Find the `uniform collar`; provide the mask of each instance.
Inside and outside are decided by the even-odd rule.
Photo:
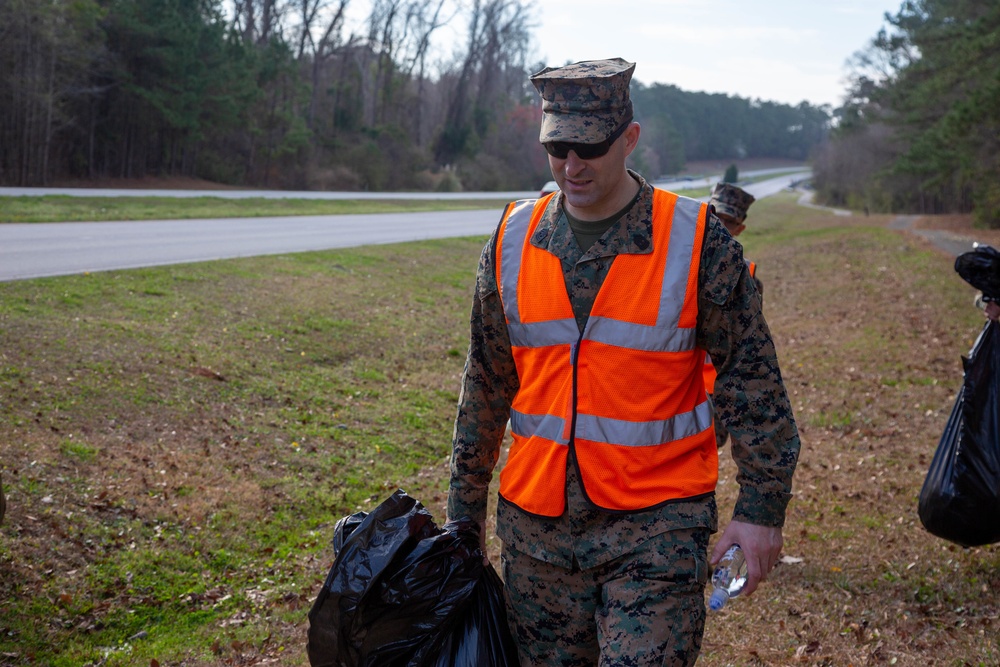
[[[653,189],[639,173],[628,169],[629,174],[639,182],[641,192],[633,205],[612,227],[609,234],[594,244],[584,256],[586,258],[624,254],[649,254],[652,250],[652,217]],[[566,247],[574,235],[564,215],[562,194],[557,192],[546,207],[538,226],[531,238],[531,244],[559,256],[564,254],[558,249]]]

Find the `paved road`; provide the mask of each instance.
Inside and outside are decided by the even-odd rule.
[[[5,281],[231,258],[310,251],[437,238],[490,234],[499,221],[500,210],[487,210],[359,215],[340,215],[115,222],[0,224],[0,281]],[[782,190],[794,180],[801,179],[801,175],[772,179],[746,186],[755,197],[761,198]],[[507,193],[523,198],[535,193]]]
[[[200,220],[8,224],[0,225],[0,281],[4,281],[90,272],[317,250],[428,239],[489,234],[499,222],[499,211],[494,210],[359,215],[267,217]]]

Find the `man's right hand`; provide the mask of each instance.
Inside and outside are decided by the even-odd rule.
[[[747,580],[742,594],[749,596],[757,587],[759,583],[765,580],[777,561],[783,544],[782,528],[761,526],[733,520],[723,532],[712,553],[709,564],[713,569],[731,545],[739,544],[744,553],[747,566]]]

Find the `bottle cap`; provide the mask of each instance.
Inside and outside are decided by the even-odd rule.
[[[726,590],[718,589],[712,592],[709,601],[709,606],[711,610],[718,611],[723,608],[730,596],[724,591]]]

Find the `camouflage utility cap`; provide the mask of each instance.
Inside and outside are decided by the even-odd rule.
[[[629,85],[635,65],[620,58],[585,61],[557,68],[546,68],[529,78],[543,99],[543,114],[540,135],[541,143],[554,141],[591,144],[603,142],[624,122],[632,118],[632,104],[629,94]]]
[[[755,201],[755,197],[738,187],[728,183],[718,183],[715,187],[709,203],[716,208],[716,212],[733,218],[736,222],[743,223],[747,215],[747,211],[751,204]]]

